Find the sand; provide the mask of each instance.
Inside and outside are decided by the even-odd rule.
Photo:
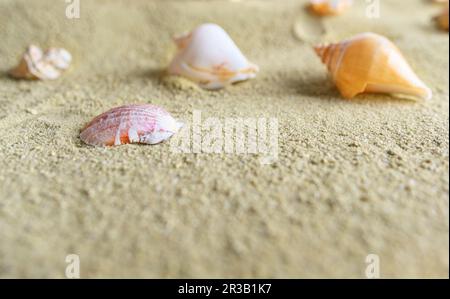
[[[244,277],[248,278],[341,277],[365,278],[367,254],[379,255],[381,277],[449,277],[449,138],[448,34],[436,30],[430,19],[440,8],[425,1],[405,1],[383,0],[379,20],[365,17],[366,1],[359,1],[345,16],[320,20],[310,17],[303,9],[304,1],[151,1],[145,0],[81,1],[81,19],[66,19],[64,1],[42,0],[0,0],[0,277],[26,277],[30,278],[65,277],[66,256],[73,253],[80,256],[81,277],[212,278]],[[257,117],[276,118],[279,123],[279,156],[275,163],[262,165],[257,155],[172,153],[168,142],[155,146],[130,145],[111,148],[96,148],[85,145],[79,139],[79,129],[94,116],[117,105],[136,102],[151,103],[163,106],[177,118],[189,123],[194,110],[200,110],[203,117]],[[396,43],[419,76],[435,92],[432,101],[413,102],[382,95],[362,95],[351,101],[342,100],[310,46],[315,41],[337,41],[363,31],[371,31],[386,35]],[[170,36],[187,31],[204,22],[216,22],[227,31],[250,60],[262,68],[256,79],[215,92],[201,90],[188,81],[160,76],[175,50]],[[74,56],[72,69],[56,82],[29,82],[12,80],[6,75],[29,43],[68,48]]]

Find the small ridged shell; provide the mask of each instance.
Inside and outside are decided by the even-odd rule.
[[[169,138],[181,128],[182,124],[176,121],[167,111],[160,107],[149,104],[133,104],[114,108],[103,113],[96,117],[81,130],[80,136],[81,140],[87,144],[97,146],[108,146],[132,143],[153,144],[159,143]]]
[[[340,43],[317,46],[314,48],[317,54],[328,69],[337,87],[344,98],[352,98],[358,94],[363,93],[385,93],[425,99],[430,99],[432,95],[431,90],[418,78],[395,45],[385,37],[372,33],[362,33]]]
[[[254,78],[259,69],[257,66],[249,62],[226,32],[220,26],[213,24],[203,24],[194,29],[191,33],[175,38],[178,49],[176,54],[168,68],[169,75],[176,75],[185,77],[199,84],[203,89],[219,89],[236,82]]]
[[[352,6],[352,0],[310,0],[309,8],[313,13],[318,15],[321,16],[326,16],[337,15],[341,14],[345,11]]]
[[[39,47],[32,45],[27,48],[18,66],[10,71],[11,76],[18,79],[27,79],[32,80],[36,79],[45,80],[54,80],[58,78],[64,70],[68,68],[71,62],[72,58],[70,54],[67,50],[60,48],[50,48],[44,53]]]

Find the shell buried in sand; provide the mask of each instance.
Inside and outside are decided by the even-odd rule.
[[[157,144],[169,138],[180,130],[183,124],[177,121],[164,109],[154,105],[148,104],[136,104],[117,107],[103,113],[96,117],[81,130],[80,136],[81,140],[87,144],[97,146],[111,146],[131,143],[152,144]]]
[[[250,79],[255,77],[259,67],[249,62],[226,32],[220,26],[213,24],[204,24],[199,26],[191,32],[175,39],[178,48],[179,49],[168,68],[169,75],[178,75],[189,79],[197,83],[204,89],[219,89],[233,83]]]
[[[60,77],[63,72],[68,69],[72,60],[71,54],[66,50],[62,48],[51,48],[44,52],[38,46],[32,45],[27,48],[18,66],[10,71],[11,76],[17,79],[24,79],[33,80],[37,79],[44,80],[54,80]]]
[[[315,51],[322,61],[327,67],[337,87],[344,98],[352,98],[361,93],[386,93],[410,98],[431,99],[432,95],[431,91],[417,76],[413,71],[397,47],[385,37],[372,33],[362,33],[342,42],[334,44],[316,46]]]

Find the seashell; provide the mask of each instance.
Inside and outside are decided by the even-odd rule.
[[[173,39],[178,47],[178,51],[169,66],[168,73],[172,75],[177,75],[185,77],[197,83],[204,89],[219,89],[224,87],[229,84],[254,78],[259,69],[257,66],[249,62],[226,32],[220,26],[213,24],[204,24],[199,26],[190,33]]]
[[[309,9],[315,14],[320,16],[324,16],[337,15],[341,14],[353,5],[352,0],[310,0]]]
[[[432,92],[415,74],[397,47],[388,39],[380,35],[372,33],[362,33],[342,42],[334,44],[318,46],[314,48],[317,54],[328,69],[337,87],[344,98],[352,98],[361,93],[384,93],[407,96],[415,98],[430,99],[432,96]]]
[[[49,48],[44,55],[44,60],[48,62],[56,68],[61,71],[68,69],[72,60],[72,57],[70,53],[66,50],[62,48]]]
[[[27,49],[22,58],[18,66],[10,71],[11,76],[18,79],[27,79],[31,80],[35,79],[46,80],[52,80],[56,79],[61,75],[62,71],[66,70],[69,66],[72,58],[70,54],[67,50],[59,48],[51,48],[44,53],[43,53],[42,49],[34,45],[30,45]]]
[[[449,31],[449,6],[447,3],[447,5],[442,11],[439,15],[434,18],[438,26],[443,30]]]
[[[117,107],[103,113],[96,117],[81,130],[80,136],[81,140],[87,144],[97,146],[111,146],[131,143],[152,144],[157,144],[169,138],[178,131],[182,127],[182,123],[178,122],[164,109],[154,105],[146,104],[136,104]]]

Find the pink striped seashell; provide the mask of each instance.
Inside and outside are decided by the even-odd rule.
[[[131,143],[156,144],[168,139],[182,127],[182,123],[178,122],[164,109],[154,105],[148,104],[135,104],[117,107],[103,113],[96,117],[81,130],[80,139],[87,144],[97,146],[111,146]]]

